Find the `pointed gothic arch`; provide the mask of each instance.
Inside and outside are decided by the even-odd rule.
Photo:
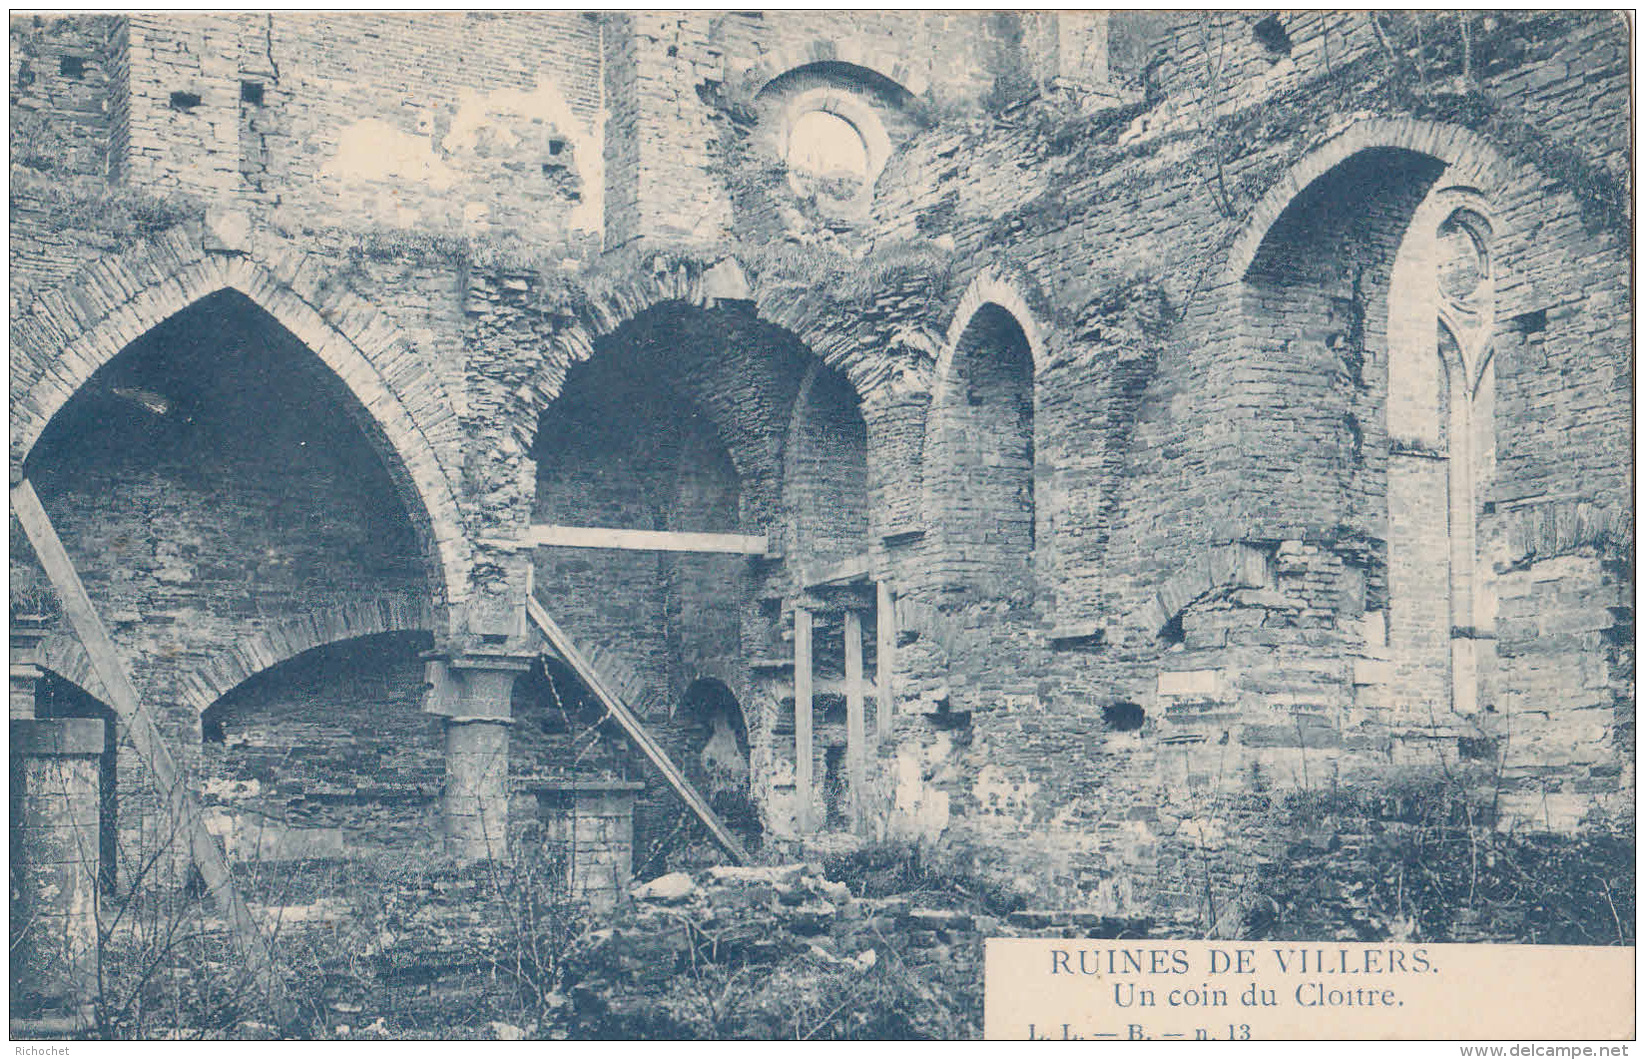
[[[249,302],[308,349],[345,385],[358,404],[348,411],[373,442],[419,535],[435,600],[444,612],[466,595],[467,546],[453,490],[422,421],[399,396],[401,392],[421,392],[425,404],[443,404],[443,389],[386,317],[352,296],[342,299],[331,314],[323,313],[267,268],[245,256],[206,256],[187,235],[171,234],[139,253],[96,264],[37,300],[15,321],[11,335],[21,397],[11,405],[11,477],[20,480],[37,442],[55,416],[101,367],[161,324],[213,295],[228,291]]]

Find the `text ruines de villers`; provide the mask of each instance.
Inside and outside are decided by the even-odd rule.
[[[1168,947],[1129,947],[1050,949],[1051,975],[1080,975],[1096,977],[1146,976],[1252,975],[1277,973],[1289,976],[1316,977],[1431,974],[1437,971],[1424,947],[1352,948],[1293,946],[1211,948],[1205,951],[1206,966],[1196,968],[1188,950]],[[1296,985],[1292,1000],[1302,1006],[1391,1006],[1399,1004],[1392,991],[1372,988],[1330,989],[1315,979]],[[1115,984],[1115,1004],[1121,1007],[1152,1003],[1141,999],[1144,992],[1128,984]]]

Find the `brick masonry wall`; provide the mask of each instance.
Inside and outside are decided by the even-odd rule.
[[[357,858],[436,844],[440,833],[437,808],[445,770],[441,720],[424,711],[425,669],[419,656],[432,643],[428,634],[404,633],[365,637],[311,650],[264,672],[220,699],[202,717],[201,786],[207,813],[233,858],[253,872],[275,872],[277,864],[308,858]]]
[[[565,11],[509,19],[478,13],[405,17],[362,14],[239,14],[131,18],[129,144],[123,170],[132,182],[236,199],[271,209],[274,222],[298,230],[316,221],[460,231],[496,227],[555,240],[575,229],[598,233],[601,158],[598,29],[591,19]]]
[[[9,72],[13,164],[80,175],[103,176],[108,170],[116,114],[110,103],[119,88],[123,65],[120,20],[107,16],[76,16],[72,17],[12,16]]]
[[[1174,143],[1170,128],[1194,129],[1189,92],[1204,94],[1206,60],[1198,20],[1182,25],[1155,73],[1164,98],[1126,128],[1104,164],[1066,162],[1031,133],[931,138],[911,145],[883,176],[875,213],[883,233],[910,237],[941,209],[942,231],[969,257],[1007,257],[1025,271],[1052,314],[1075,319],[1039,373],[1037,438],[1060,479],[1058,514],[1039,553],[1057,564],[1056,629],[1106,629],[1107,652],[1062,652],[1042,671],[1041,710],[1065,696],[1076,714],[1128,697],[1155,711],[1192,702],[1182,694],[1157,699],[1149,672],[1195,668],[1238,674],[1248,687],[1208,687],[1206,704],[1245,721],[1252,741],[1314,746],[1313,722],[1343,733],[1378,714],[1376,690],[1364,686],[1350,702],[1347,656],[1379,654],[1361,622],[1386,626],[1388,519],[1382,483],[1389,459],[1382,423],[1387,270],[1406,218],[1432,177],[1416,171],[1380,191],[1344,166],[1330,195],[1353,204],[1354,217],[1309,215],[1299,242],[1275,254],[1289,268],[1317,268],[1304,295],[1300,276],[1273,287],[1214,287],[1229,231],[1217,195],[1260,195],[1297,152],[1295,141],[1253,151],[1247,144],[1218,170],[1204,155]],[[1559,257],[1611,293],[1622,287],[1602,277],[1625,260],[1602,235],[1578,234],[1580,209],[1569,195],[1550,203],[1524,171],[1499,185],[1498,313],[1507,312],[1553,275],[1534,262]],[[1576,389],[1538,377],[1562,396],[1541,406],[1536,457],[1503,402],[1523,402],[1523,380],[1496,386],[1495,432],[1518,466],[1498,464],[1481,500],[1482,562],[1494,523],[1490,494],[1524,473],[1572,482],[1590,462],[1571,438],[1625,425],[1625,401],[1600,408],[1596,393],[1627,358],[1608,354]],[[1233,135],[1252,135],[1240,113],[1283,115],[1286,90],[1313,77],[1376,44],[1366,21],[1288,17],[1293,53],[1276,64],[1247,36],[1232,37],[1206,111],[1233,118]],[[1318,567],[1318,586],[1287,602],[1251,591],[1208,610],[1197,604],[1181,615],[1186,645],[1156,635],[1164,614],[1150,603],[1161,586],[1204,566],[1197,550],[1220,541],[1298,536],[1324,536],[1296,553]],[[1546,66],[1563,85],[1518,109],[1517,95],[1498,96],[1516,119],[1561,98],[1573,123],[1614,121],[1620,99],[1608,48],[1582,74],[1566,73],[1575,46],[1562,41]],[[1029,802],[1080,814],[1084,800],[1058,774],[1130,775],[1107,750],[1081,756],[1071,735],[1060,768],[1011,776],[1017,791],[1039,785]],[[1595,612],[1568,621],[1588,631],[1591,695],[1609,695],[1602,628],[1619,620]],[[1118,461],[1067,456],[1094,423],[1117,427]],[[1137,274],[1158,278],[1174,328],[1152,332]],[[1147,784],[1133,795],[1110,794],[1148,819],[1150,800],[1179,801],[1183,795]],[[1586,350],[1605,349],[1617,323],[1602,310],[1586,320]],[[1209,20],[1211,36],[1249,33],[1249,17]],[[1111,735],[1087,745],[1137,756],[1129,738]],[[1150,844],[1121,842],[1114,861],[1147,856]],[[1487,88],[1539,80],[1511,71],[1490,77]],[[1502,615],[1523,605],[1508,600],[1524,589],[1500,581]],[[1540,342],[1522,320],[1507,350]],[[1093,269],[1072,248],[1101,245],[1103,262]],[[1604,741],[1573,724],[1555,741]],[[1601,40],[1615,29],[1573,26],[1574,37]],[[969,761],[999,766],[1012,758],[993,749]],[[1283,774],[1301,783],[1299,746]],[[1540,238],[1545,224],[1564,225],[1568,237]],[[1161,767],[1149,756],[1135,766],[1138,779]],[[1170,660],[1160,649],[1194,652],[1199,660]],[[1350,260],[1374,263],[1369,274],[1343,268]],[[1094,845],[1068,837],[1080,861]],[[1463,154],[1452,173],[1482,164]],[[1215,563],[1199,584],[1216,585]]]

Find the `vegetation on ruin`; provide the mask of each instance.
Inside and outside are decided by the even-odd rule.
[[[1512,161],[1531,167],[1573,194],[1588,232],[1627,239],[1631,218],[1628,177],[1554,136],[1490,90],[1487,80],[1549,58],[1565,44],[1579,17],[1571,12],[1471,12],[1439,14],[1380,13],[1369,16],[1380,46],[1349,61],[1330,65],[1317,76],[1300,80],[1295,87],[1228,113],[1209,113],[1214,103],[1238,90],[1227,60],[1237,42],[1202,25],[1198,50],[1182,56],[1185,76],[1197,82],[1199,105],[1164,93],[1156,66],[1143,70],[1143,99],[1087,113],[1072,95],[1044,95],[993,121],[991,128],[949,126],[940,132],[965,136],[967,147],[1003,135],[1016,137],[1025,153],[1058,164],[1070,175],[1106,173],[1128,162],[1171,154],[1170,147],[1181,145],[1223,220],[1219,237],[1202,257],[1207,264],[1229,245],[1261,197],[1348,114],[1400,115],[1461,126],[1477,132]],[[1070,216],[1091,205],[1069,201],[1069,181],[1053,179],[1042,193],[988,221],[984,244],[1048,235],[1065,227]],[[1139,189],[1153,171],[1141,167],[1104,189],[1104,196],[1116,197]],[[1170,282],[1184,309],[1203,279],[1189,276]],[[1161,126],[1128,136],[1137,121],[1151,118]],[[1187,108],[1169,114],[1168,102]]]
[[[1488,775],[1471,777],[1444,772],[1378,782],[1248,796],[1259,804],[1248,808],[1271,818],[1271,867],[1244,880],[1228,903],[1241,910],[1237,935],[1253,939],[1528,943],[1578,945],[1633,945],[1636,935],[1634,844],[1631,822],[1596,820],[1572,836],[1497,825],[1498,794]]]
[[[1479,133],[1508,157],[1563,185],[1577,201],[1587,230],[1626,238],[1631,213],[1626,177],[1587,157],[1577,147],[1555,140],[1490,90],[1486,79],[1547,59],[1566,44],[1576,23],[1575,12],[1468,12],[1437,14],[1368,14],[1382,48],[1356,61],[1332,69],[1297,90],[1218,122],[1217,137],[1235,145],[1294,137],[1300,149],[1313,144],[1324,116],[1368,109],[1406,114],[1418,119],[1459,125]]]
[[[120,252],[179,224],[205,217],[205,202],[181,193],[160,194],[122,185],[112,185],[99,178],[78,176],[49,169],[30,168],[27,158],[11,169],[10,206],[14,225],[25,214],[31,226],[52,233],[74,233],[80,237],[97,237],[105,249]]]

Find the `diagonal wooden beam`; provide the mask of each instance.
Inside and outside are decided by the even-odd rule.
[[[65,617],[85,649],[96,674],[170,814],[177,834],[185,836],[195,865],[219,909],[236,931],[254,976],[274,998],[281,995],[281,985],[273,971],[269,944],[234,886],[226,858],[204,823],[198,802],[185,784],[152,714],[140,698],[61,541],[30,482],[26,478],[11,489],[12,509],[63,606]]]
[[[702,822],[725,850],[740,864],[747,864],[750,856],[734,835],[680,770],[637,716],[633,713],[536,599],[529,595],[526,600],[528,617],[543,634],[552,648],[596,696],[679,796]]]

